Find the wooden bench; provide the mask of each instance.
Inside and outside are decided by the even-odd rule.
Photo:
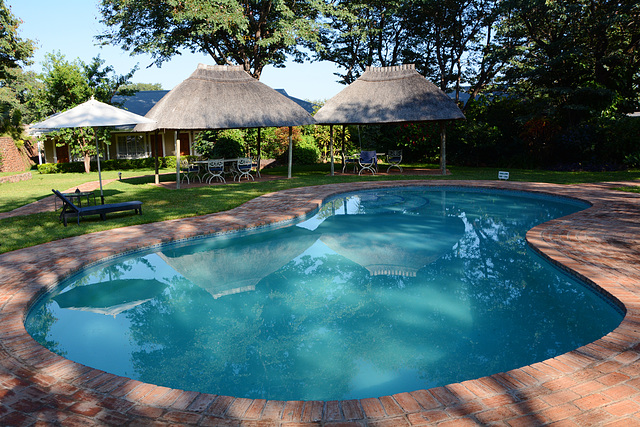
[[[109,213],[133,210],[138,214],[142,214],[142,202],[136,201],[98,205],[93,206],[79,207],[72,203],[70,200],[57,190],[52,190],[55,195],[63,201],[63,206],[60,218],[66,228],[67,224],[67,218],[71,217],[75,217],[79,226],[80,217],[91,215],[100,215],[102,220],[106,220],[106,214]]]

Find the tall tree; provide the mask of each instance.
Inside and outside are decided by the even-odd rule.
[[[248,0],[156,0],[152,1],[130,0],[102,0],[100,8],[103,23],[108,27],[107,32],[97,37],[104,43],[116,43],[134,54],[145,53],[151,54],[155,64],[159,66],[165,61],[185,50],[207,54],[219,65],[242,65],[247,72],[259,79],[265,65],[283,66],[288,54],[300,61],[307,56],[300,48],[300,39],[314,44],[317,37],[317,31],[321,24],[317,20],[325,5],[322,0],[274,0],[270,1]]]
[[[337,73],[343,83],[352,83],[367,66],[387,66],[402,63],[414,63],[419,71],[445,90],[453,87],[459,93],[461,83],[471,82],[477,92],[491,82],[504,63],[504,57],[496,54],[496,40],[492,30],[500,21],[500,2],[495,0],[420,0],[398,1],[360,0],[337,0],[334,4],[330,27],[321,31],[324,48],[316,52],[316,59],[332,61],[345,70],[344,74]]]
[[[640,10],[637,1],[626,0],[613,2],[606,0],[533,1],[513,0],[508,2],[511,9],[506,27],[511,36],[522,39],[522,50],[506,74],[507,80],[528,94],[547,99],[550,111],[564,110],[566,119],[572,121],[599,114],[604,110],[629,109],[640,93]]]
[[[135,68],[125,75],[115,75],[113,67],[108,66],[103,68],[104,61],[97,56],[88,65],[79,59],[69,62],[63,54],[58,52],[47,54],[43,65],[44,71],[41,77],[43,84],[39,94],[34,97],[40,99],[40,115],[45,116],[72,108],[90,99],[92,96],[99,101],[108,103],[121,86],[128,85],[136,69]],[[55,139],[58,146],[68,145],[71,157],[83,159],[86,173],[90,172],[90,158],[96,154],[94,128],[75,128],[62,130],[49,134]],[[100,132],[98,136],[102,141],[108,143],[108,133]]]
[[[18,28],[22,22],[12,14],[11,10],[5,5],[4,0],[0,0],[0,132],[15,131],[20,134],[20,127],[25,111],[23,106],[25,91],[33,83],[33,75],[29,73],[24,73],[21,67],[31,65],[34,48],[34,42],[30,40],[19,37]]]
[[[408,53],[410,61],[416,63],[417,69],[438,84],[442,90],[453,89],[458,101],[462,83],[473,83],[476,92],[492,81],[503,63],[498,56],[492,54],[495,44],[492,32],[500,17],[500,2],[495,0],[416,0],[412,17],[413,24],[414,42]]]
[[[412,30],[410,23],[411,5],[415,2],[389,1],[340,0],[333,3],[332,8],[326,11],[331,14],[330,25],[320,30],[321,38],[320,49],[316,49],[315,59],[335,62],[345,73],[336,73],[341,83],[349,84],[356,80],[368,66],[385,66],[396,65],[403,60],[403,56],[412,42]]]

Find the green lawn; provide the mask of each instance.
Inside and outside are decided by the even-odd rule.
[[[228,210],[262,194],[295,187],[365,180],[418,179],[439,180],[443,179],[476,180],[496,180],[499,168],[473,168],[450,166],[451,175],[445,176],[405,175],[381,176],[328,176],[329,168],[327,164],[310,167],[294,166],[293,178],[263,182],[247,182],[177,190],[170,190],[153,186],[154,177],[132,178],[140,175],[153,174],[153,170],[123,171],[123,180],[110,183],[104,186],[104,194],[108,203],[132,200],[143,201],[143,215],[134,215],[130,213],[110,214],[107,221],[100,221],[98,217],[83,218],[79,227],[72,222],[67,228],[58,223],[58,213],[50,212],[0,220],[1,237],[0,242],[0,253],[6,252],[72,236],[125,226],[193,216]],[[0,184],[0,212],[6,212],[52,194],[51,189],[65,190],[89,181],[97,181],[97,172],[86,174],[60,174],[40,175],[35,171],[31,180],[14,183]],[[528,181],[567,184],[609,181],[621,181],[640,180],[640,171],[595,173],[591,172],[561,172],[509,169],[511,181]],[[106,171],[102,173],[103,180],[117,179],[117,171]],[[269,174],[287,176],[286,168],[264,170]],[[162,181],[175,180],[175,174],[168,170],[163,170]],[[437,165],[413,165],[415,166],[437,168]]]

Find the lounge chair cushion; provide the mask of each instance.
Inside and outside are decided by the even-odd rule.
[[[80,217],[90,215],[100,215],[102,220],[106,220],[106,213],[134,210],[137,213],[142,214],[142,201],[133,201],[100,205],[81,207],[79,207],[74,204],[66,197],[56,190],[52,190],[54,194],[62,200],[64,203],[60,218],[66,227],[67,223],[67,217],[76,217],[78,225],[79,223]]]

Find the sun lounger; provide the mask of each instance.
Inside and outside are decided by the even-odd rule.
[[[60,219],[66,227],[67,225],[67,218],[72,217],[76,217],[79,226],[80,217],[91,215],[100,215],[102,220],[106,220],[106,214],[109,213],[133,210],[137,213],[142,214],[141,205],[142,207],[142,202],[138,201],[132,201],[120,203],[116,203],[81,207],[75,205],[66,197],[56,190],[52,190],[55,195],[63,201],[63,206]]]

